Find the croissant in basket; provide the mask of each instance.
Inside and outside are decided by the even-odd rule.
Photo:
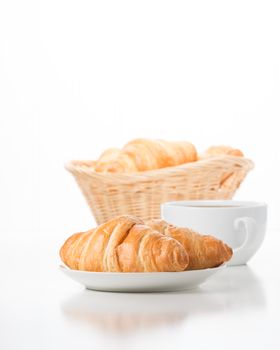
[[[60,250],[60,256],[62,260],[69,268],[79,270],[102,272],[160,272],[164,271],[169,272],[208,268],[218,266],[232,257],[232,250],[227,245],[213,237],[209,236],[203,236],[190,230],[178,228],[167,224],[163,221],[154,221],[148,222],[146,226],[142,220],[132,216],[125,215],[114,218],[92,230],[82,233],[77,233],[68,238]]]
[[[185,141],[175,142],[161,140],[143,139],[137,139],[129,142],[120,150],[113,148],[106,150],[100,157],[94,169],[98,172],[134,172],[151,170],[174,166],[198,160],[197,159],[197,155],[196,148],[190,143]]]
[[[244,156],[243,152],[241,150],[230,147],[230,146],[221,145],[219,146],[213,146],[209,147],[206,151],[199,156],[200,159],[206,158],[223,155],[237,156],[242,157]]]
[[[235,149],[229,146],[222,145],[209,147],[206,151],[198,155],[195,147],[192,143],[185,141],[171,141],[147,139],[136,139],[129,142],[121,149],[115,148],[110,148],[102,153],[95,165],[95,171],[100,172],[125,173],[152,170],[175,166],[207,158],[224,155],[237,156],[242,157],[243,153],[239,149]]]

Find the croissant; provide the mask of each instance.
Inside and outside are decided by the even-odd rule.
[[[232,249],[223,242],[210,235],[202,235],[188,228],[179,228],[159,219],[160,220],[149,220],[146,224],[153,229],[165,235],[172,237],[180,242],[186,250],[189,256],[189,263],[186,270],[195,270],[216,267],[231,259],[233,253]]]
[[[186,269],[189,261],[188,255],[184,247],[176,240],[160,233],[145,225],[142,220],[131,216],[119,216],[101,225],[95,229],[82,233],[77,233],[68,238],[60,250],[60,256],[62,260],[69,268],[78,270],[102,272],[139,272],[182,271]]]
[[[101,156],[97,162],[95,170],[99,172],[133,172],[144,171],[174,166],[189,162],[196,161],[197,159],[197,153],[195,147],[191,143],[183,141],[181,142],[174,142],[161,140],[141,139],[136,139],[126,144],[122,149],[117,151],[114,149],[113,157],[106,158],[108,157]]]
[[[118,157],[120,153],[120,149],[116,148],[109,148],[103,152],[99,158],[98,162],[103,163],[104,163],[108,162],[113,161]]]
[[[244,155],[242,151],[241,150],[230,147],[230,146],[221,145],[219,146],[212,146],[208,148],[205,152],[199,155],[199,158],[202,159],[216,156],[223,155],[227,155],[243,157]]]

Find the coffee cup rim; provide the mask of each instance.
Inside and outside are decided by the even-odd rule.
[[[161,205],[163,207],[180,207],[197,210],[198,209],[207,209],[216,210],[231,209],[236,210],[240,210],[246,208],[267,207],[267,203],[263,202],[255,201],[231,200],[183,200],[181,201],[174,201],[166,202]],[[219,205],[219,207],[215,206]]]

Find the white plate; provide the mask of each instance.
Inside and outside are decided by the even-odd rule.
[[[208,269],[177,272],[164,272],[142,273],[121,273],[99,272],[90,272],[86,271],[72,270],[64,266],[60,266],[60,270],[73,280],[80,283],[89,289],[100,291],[125,292],[144,292],[175,291],[195,288],[206,281],[212,275],[225,268],[225,264],[218,267]]]

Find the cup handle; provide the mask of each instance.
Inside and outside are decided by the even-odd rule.
[[[243,228],[245,232],[245,237],[243,243],[238,247],[234,249],[233,250],[233,257],[230,262],[233,266],[234,265],[242,264],[243,257],[243,253],[244,249],[248,249],[253,248],[257,242],[257,238],[258,236],[255,232],[257,228],[257,225],[255,220],[251,217],[239,217],[241,218],[237,218],[234,222],[234,226],[235,230],[239,230]]]

